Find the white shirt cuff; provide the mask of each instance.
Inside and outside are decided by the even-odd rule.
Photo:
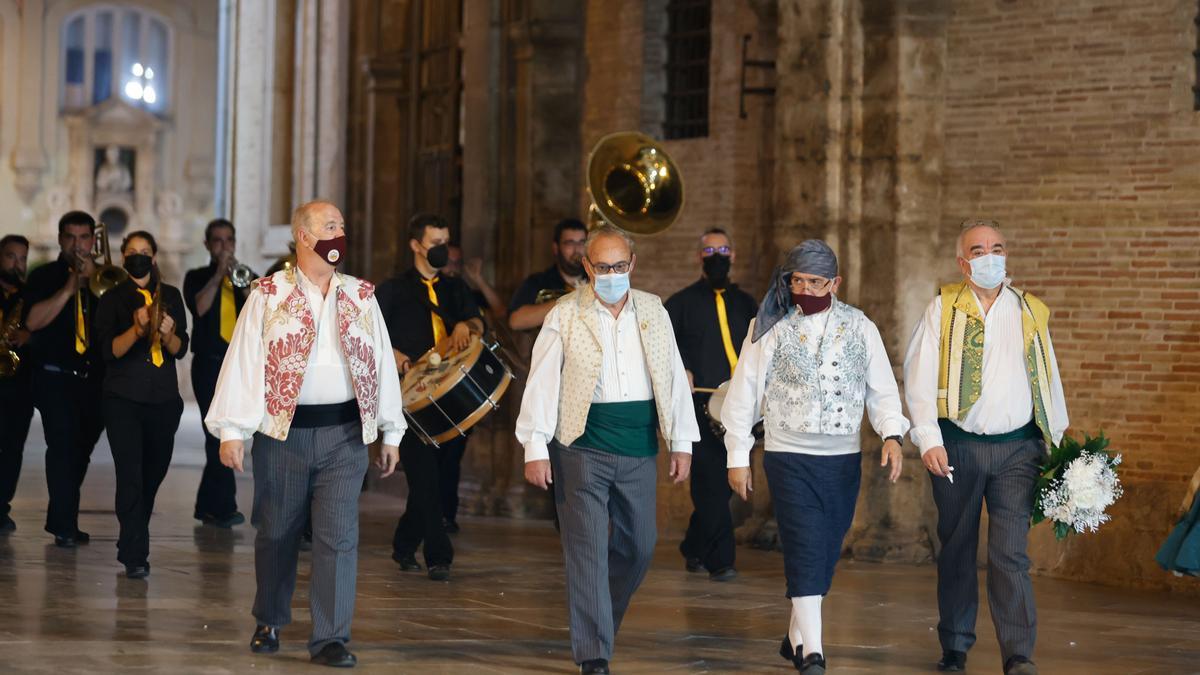
[[[671,452],[688,454],[692,454],[692,441],[676,440],[671,442]]]
[[[914,443],[919,449],[922,456],[930,449],[934,447],[942,446],[944,443],[940,429],[936,425],[930,426],[913,427],[910,433],[910,437]]]
[[[741,468],[750,466],[750,450],[727,450],[727,468]]]
[[[549,456],[547,442],[536,439],[534,439],[525,444],[525,463],[536,461],[549,460]]]
[[[224,427],[220,429],[219,438],[221,442],[232,441],[238,440],[243,441],[248,440],[244,434],[235,427]]]
[[[384,431],[381,444],[391,446],[398,446],[400,443],[403,436],[403,432],[391,431]]]
[[[884,423],[879,431],[879,434],[881,438],[885,439],[892,436],[897,436],[901,437],[901,443],[905,431],[903,422],[899,420],[891,420],[891,421]]]

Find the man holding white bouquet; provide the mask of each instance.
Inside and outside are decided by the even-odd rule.
[[[957,262],[965,281],[942,287],[914,331],[904,365],[907,402],[912,423],[911,435],[931,476],[933,494],[938,512],[938,535],[942,548],[938,558],[939,637],[943,652],[939,671],[964,671],[967,652],[974,643],[978,598],[976,555],[981,509],[986,498],[989,514],[987,591],[1006,675],[1029,675],[1038,673],[1031,659],[1036,641],[1036,613],[1026,549],[1038,469],[1050,444],[1058,442],[1069,423],[1064,396],[1048,328],[1049,309],[1039,299],[1010,285],[1006,274],[1007,246],[995,221],[967,220],[957,240]]]

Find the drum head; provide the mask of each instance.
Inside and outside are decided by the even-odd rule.
[[[414,411],[430,405],[430,397],[437,400],[464,378],[463,369],[469,371],[475,364],[483,348],[482,343],[478,336],[472,334],[469,345],[464,350],[455,350],[448,336],[419,358],[402,378],[401,383],[403,407],[407,410]]]
[[[718,425],[721,424],[721,408],[724,403],[730,383],[729,381],[725,381],[718,386],[716,392],[712,393],[706,405],[705,411],[710,420]]]

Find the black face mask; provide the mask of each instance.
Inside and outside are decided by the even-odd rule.
[[[729,256],[716,253],[703,258],[702,262],[704,274],[710,285],[714,288],[723,288],[728,284],[731,261]]]
[[[449,261],[449,249],[447,244],[441,244],[429,248],[426,253],[428,263],[435,269],[440,269],[446,266]]]
[[[21,286],[23,283],[23,279],[19,272],[15,269],[12,270],[0,271],[0,280],[12,286]]]
[[[148,275],[153,269],[153,261],[150,255],[139,254],[132,254],[124,257],[123,266],[132,278],[142,278]]]

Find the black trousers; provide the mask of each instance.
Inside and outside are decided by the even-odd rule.
[[[448,443],[443,443],[438,455],[439,486],[443,520],[455,522],[460,502],[458,492],[461,473],[461,465],[469,435]]]
[[[100,377],[80,378],[73,375],[37,369],[33,374],[34,402],[41,415],[47,448],[45,462],[49,499],[45,530],[55,535],[74,536],[78,531],[78,516],[80,501],[80,489],[86,476],[92,452],[104,427],[101,400]]]
[[[32,381],[28,366],[23,366],[14,377],[0,381],[0,434],[0,520],[8,517],[22,467],[23,451],[30,427],[33,410]]]
[[[708,571],[713,572],[733,566],[735,558],[735,545],[732,518],[729,503],[732,491],[728,483],[726,450],[722,438],[714,434],[703,409],[708,397],[695,397],[697,418],[700,429],[700,441],[693,444],[693,453],[690,482],[690,492],[694,508],[680,550],[684,557],[699,559]]]
[[[219,452],[220,440],[209,433],[203,422],[212,401],[223,358],[218,356],[196,354],[193,358],[191,370],[193,390],[200,409],[202,428],[204,434],[206,462],[198,488],[194,510],[197,517],[209,515],[219,518],[229,516],[238,510],[236,500],[236,482],[233,470],[220,462]]]
[[[402,439],[399,450],[401,463],[405,471],[408,488],[406,510],[399,520],[393,539],[393,551],[400,556],[414,555],[419,546],[424,542],[424,558],[427,566],[451,564],[453,559],[453,547],[443,525],[440,471],[441,453],[457,453],[460,459],[466,438],[460,437],[444,443],[438,448],[422,443],[414,432],[408,430]]]
[[[103,405],[106,429],[113,455],[116,477],[115,511],[119,521],[118,560],[125,565],[144,564],[149,554],[149,523],[157,493],[170,465],[175,438],[183,408],[181,398],[159,403],[139,403],[107,394]]]

